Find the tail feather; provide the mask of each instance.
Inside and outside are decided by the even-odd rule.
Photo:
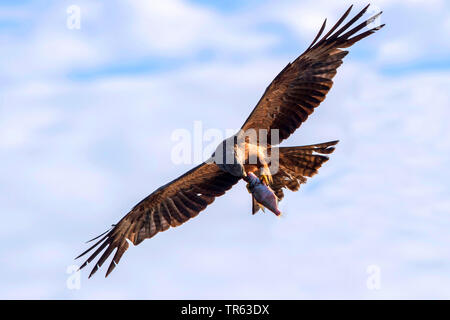
[[[280,200],[284,197],[283,188],[286,188],[292,191],[297,191],[300,187],[301,184],[306,183],[308,177],[311,177],[318,173],[318,169],[330,158],[324,155],[330,154],[335,150],[335,146],[339,141],[337,140],[323,143],[304,146],[290,147],[279,147],[279,168],[277,173],[273,177],[273,182],[271,186]]]
[[[254,197],[253,195],[252,198],[252,214],[254,214],[258,212],[259,210],[259,206],[255,198]]]
[[[261,208],[264,212],[264,207],[260,204],[259,204],[253,195],[252,197],[252,213],[253,215],[256,214]]]
[[[337,140],[324,143],[303,146],[289,147],[279,147],[278,150],[279,160],[278,171],[272,175],[272,180],[269,186],[274,192],[278,199],[281,200],[284,196],[283,188],[293,191],[299,190],[301,184],[306,183],[308,177],[311,177],[318,173],[318,169],[329,159],[326,155],[330,154],[335,150],[335,146],[339,141]],[[252,214],[257,213],[262,206],[252,197]]]

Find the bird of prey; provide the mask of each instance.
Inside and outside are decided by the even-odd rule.
[[[333,84],[332,80],[348,51],[344,50],[360,40],[370,35],[385,25],[381,25],[365,31],[360,31],[376,19],[382,12],[356,25],[355,24],[370,7],[366,7],[343,25],[352,8],[351,6],[330,30],[321,37],[326,25],[326,19],[310,46],[298,57],[281,71],[269,85],[238,133],[222,142],[210,158],[181,176],[156,190],[136,205],[116,224],[108,231],[93,239],[98,241],[77,258],[95,250],[80,267],[81,270],[101,253],[100,258],[95,263],[89,277],[99,269],[114,251],[114,255],[105,276],[112,272],[129,246],[129,242],[137,245],[160,232],[179,225],[196,216],[217,198],[222,195],[241,179],[247,182],[247,187],[252,196],[253,206],[253,213],[264,207],[279,215],[277,204],[283,197],[283,189],[297,191],[302,183],[315,174],[328,157],[324,155],[333,152],[337,141],[296,147],[276,147],[275,145],[287,138],[307,119],[325,98]],[[250,139],[245,133],[252,130],[258,131],[255,139]]]

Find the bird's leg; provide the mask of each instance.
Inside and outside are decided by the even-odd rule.
[[[272,179],[271,175],[267,175],[263,174],[262,173],[261,178],[260,180],[266,185],[270,185],[271,181],[272,183]]]
[[[269,168],[265,163],[260,169],[260,178],[261,182],[268,186],[273,182],[271,173]]]

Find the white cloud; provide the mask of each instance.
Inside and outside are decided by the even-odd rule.
[[[238,51],[242,54],[251,50],[258,50],[269,46],[274,43],[275,39],[268,35],[253,31],[240,16],[226,16],[212,10],[183,1],[177,0],[148,2],[135,0],[131,2],[131,8],[130,27],[137,42],[152,53],[168,56],[179,56],[194,53],[204,49],[220,50],[222,54],[229,51]]]
[[[34,136],[39,129],[44,128],[52,123],[54,119],[54,115],[45,110],[39,110],[38,112],[30,113],[18,113],[11,115],[5,115],[0,122],[0,148],[12,148],[21,146],[28,143]]]
[[[336,4],[326,7],[322,1],[290,6],[284,3],[276,11],[270,3],[248,12],[223,13],[181,1],[173,1],[161,7],[160,3],[136,2],[127,10],[115,3],[84,10],[83,33],[63,35],[56,27],[51,14],[24,39],[13,38],[8,47],[9,65],[2,60],[8,72],[7,84],[1,88],[0,171],[0,208],[3,213],[2,236],[17,239],[0,250],[3,278],[0,295],[5,298],[429,298],[449,298],[448,265],[449,228],[448,167],[449,132],[447,128],[450,77],[448,71],[412,71],[403,75],[387,75],[380,71],[380,61],[349,54],[335,79],[335,85],[326,100],[285,145],[298,145],[337,139],[341,140],[330,161],[297,193],[288,192],[281,205],[286,215],[280,220],[269,214],[250,215],[250,198],[241,183],[192,221],[129,250],[111,277],[105,280],[100,275],[88,281],[84,271],[81,291],[69,291],[65,286],[66,270],[82,247],[82,242],[115,222],[141,198],[188,168],[169,164],[171,130],[191,127],[194,120],[203,120],[205,128],[238,128],[270,81],[287,62],[285,55],[270,52],[270,32],[258,29],[259,23],[273,19],[292,27],[307,43],[322,21],[314,28],[314,21],[329,14],[337,18],[343,9]],[[205,62],[189,60],[168,70],[140,75],[107,76],[81,81],[70,81],[65,76],[72,67],[101,67],[125,56],[131,59],[151,50],[163,55],[167,53],[183,57],[206,48],[236,53],[239,59],[219,55]],[[353,49],[378,48],[382,37],[388,44],[403,40],[405,48],[416,47],[415,59],[428,54],[428,46],[413,44],[411,38],[398,38],[400,29],[377,34]],[[380,265],[382,273],[382,290],[375,292],[366,289],[366,267],[371,264]],[[383,2],[388,8],[403,7],[416,14],[424,5],[408,5],[401,2]],[[405,58],[401,44],[390,61]],[[14,58],[13,52],[24,47],[25,53]],[[133,22],[146,27],[129,31]],[[422,24],[425,33],[433,31],[430,24]],[[255,43],[244,43],[255,35]],[[156,34],[151,25],[161,27]],[[436,40],[419,38],[424,43]],[[30,54],[35,49],[40,59]],[[64,27],[64,14],[59,21]]]
[[[421,54],[420,49],[416,47],[414,43],[406,39],[399,39],[387,42],[380,47],[379,58],[382,61],[392,63],[397,63],[408,62],[415,59]]]
[[[299,194],[289,193],[282,204],[288,216],[278,221],[268,214],[257,218],[245,215],[249,212],[248,196],[241,186],[209,209],[206,215],[164,236],[153,239],[151,244],[131,249],[124,259],[130,261],[119,266],[120,275],[114,276],[112,282],[141,278],[138,269],[149,248],[176,247],[178,241],[210,226],[204,236],[210,238],[218,232],[216,226],[227,225],[230,229],[239,228],[243,233],[224,232],[221,239],[208,246],[195,241],[185,246],[186,254],[210,257],[205,261],[198,259],[197,266],[183,265],[201,279],[195,270],[216,269],[226,256],[231,270],[218,269],[210,276],[229,280],[213,289],[202,283],[209,297],[249,297],[257,292],[259,298],[320,297],[358,297],[371,295],[364,287],[366,265],[374,260],[387,272],[386,289],[382,297],[415,297],[403,291],[413,273],[421,291],[430,293],[434,282],[427,283],[427,269],[412,271],[409,259],[423,263],[440,263],[448,238],[439,236],[447,226],[439,213],[448,209],[448,203],[440,195],[446,189],[443,173],[438,169],[447,161],[440,155],[445,150],[441,140],[446,141],[445,120],[448,116],[446,87],[449,78],[446,73],[426,74],[393,78],[382,76],[370,69],[361,74],[362,66],[347,61],[340,73],[330,96],[302,130],[289,141],[290,145],[340,138],[341,142],[332,158]],[[63,150],[46,149],[57,160],[39,172],[38,182],[49,194],[43,205],[50,207],[61,201],[76,209],[79,192],[90,194],[90,210],[100,209],[95,200],[111,202],[112,198],[127,198],[128,207],[142,195],[173,177],[179,169],[168,164],[152,165],[170,153],[170,144],[162,143],[156,160],[150,150],[130,150],[138,160],[131,160],[134,165],[127,177],[117,172],[109,176],[109,185],[120,185],[127,180],[133,184],[120,189],[95,184],[97,172],[120,155],[119,149],[93,167],[87,157],[98,138],[96,128],[100,120],[108,135],[123,134],[124,141],[119,143],[137,146],[157,131],[164,140],[164,132],[171,133],[165,126],[174,127],[170,119],[186,126],[201,114],[204,121],[217,126],[228,126],[223,119],[217,119],[216,113],[202,112],[207,108],[221,109],[221,104],[228,105],[231,114],[246,105],[243,114],[251,110],[246,101],[257,100],[263,79],[270,76],[278,61],[260,61],[248,64],[199,66],[190,74],[187,69],[142,79],[121,79],[87,83],[66,94],[73,97],[75,92],[87,92],[90,101],[78,106],[85,111],[72,114],[72,120],[83,127],[71,126],[64,135],[64,141],[80,141],[79,154],[69,160]],[[172,290],[155,293],[142,293],[132,297],[207,297],[198,292],[187,291],[183,278],[176,278],[176,283],[168,279],[160,282]],[[416,239],[418,245],[427,248],[411,254],[415,246],[404,247],[405,236],[398,243],[394,236],[403,232],[428,237],[429,244],[423,244],[421,238]],[[268,236],[267,251],[262,250],[263,243],[247,244],[243,252],[232,246],[248,241],[247,228],[252,228],[251,236],[257,236],[259,241]],[[257,278],[263,276],[261,266],[278,273],[277,284],[270,282],[263,286],[257,284]],[[182,264],[183,256],[165,256],[169,261],[160,260],[153,268]],[[223,205],[234,198],[232,205],[239,214],[230,220]],[[81,213],[77,220],[89,235],[103,225],[96,222],[87,230]],[[150,101],[158,96],[158,116],[151,113],[152,103],[144,108],[142,101]],[[115,215],[98,212],[104,221],[111,223],[121,214],[115,209]],[[192,92],[203,92],[199,106],[191,100]],[[85,286],[75,297],[95,297]],[[229,99],[206,108],[207,101],[218,101],[221,96]],[[171,98],[174,83],[178,89],[180,100]],[[289,276],[289,287],[282,284],[287,280],[277,272],[281,269]],[[267,71],[264,76],[253,72],[256,65]],[[273,287],[288,288],[284,294],[277,294]],[[235,273],[243,265],[252,273]],[[293,243],[310,245],[301,249],[293,249]],[[211,82],[221,87],[221,91],[211,90]],[[248,258],[241,256],[251,249],[256,251]],[[88,186],[76,183],[79,179],[90,181]],[[127,99],[128,105],[126,112],[119,111]],[[96,194],[105,188],[110,197]],[[62,288],[57,295],[72,296]],[[55,139],[50,131],[42,140]],[[244,275],[251,278],[243,284],[239,280]],[[421,226],[426,216],[430,229]],[[109,103],[104,107],[96,103],[106,99]],[[434,101],[434,108],[425,107],[429,100]],[[87,287],[105,286],[97,281]],[[79,140],[80,128],[84,131],[84,140]],[[377,254],[377,247],[383,248],[384,253]],[[74,160],[76,167],[65,167]],[[213,248],[220,253],[213,258]],[[324,289],[337,288],[325,294]],[[102,115],[107,115],[107,121],[103,123]],[[352,273],[359,274],[359,279],[353,278]],[[276,263],[269,258],[276,254]],[[334,268],[325,267],[334,261]],[[249,77],[232,76],[241,73]],[[142,174],[152,178],[142,180]],[[397,280],[387,280],[396,274]],[[72,142],[68,150],[77,146]],[[180,109],[179,101],[186,102]],[[131,266],[137,273],[129,272]]]

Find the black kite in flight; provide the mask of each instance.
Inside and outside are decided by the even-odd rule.
[[[140,202],[111,229],[94,239],[100,238],[95,244],[79,256],[80,257],[95,249],[86,262],[81,265],[80,269],[90,263],[104,250],[91,272],[89,278],[97,271],[115,250],[115,253],[105,276],[111,273],[129,246],[128,240],[136,245],[160,232],[179,225],[196,216],[218,197],[222,195],[240,180],[246,181],[253,200],[253,213],[265,207],[278,215],[277,201],[283,199],[283,188],[295,191],[329,159],[323,155],[333,153],[336,141],[300,147],[272,147],[273,132],[278,133],[278,143],[290,136],[308,117],[325,98],[333,83],[332,80],[348,51],[342,49],[347,48],[383,27],[382,25],[357,34],[361,30],[376,19],[382,12],[353,27],[354,23],[367,11],[368,6],[339,28],[349,14],[352,6],[324,36],[320,38],[325,28],[326,20],[312,43],[303,54],[290,63],[275,77],[238,133],[220,144],[211,158],[169,183],[161,187]],[[255,141],[250,141],[245,133],[250,130],[265,131],[265,137],[257,136]],[[276,171],[272,169],[271,162],[276,162]],[[257,157],[255,162],[248,161],[251,156]],[[268,155],[277,154],[276,161]]]

